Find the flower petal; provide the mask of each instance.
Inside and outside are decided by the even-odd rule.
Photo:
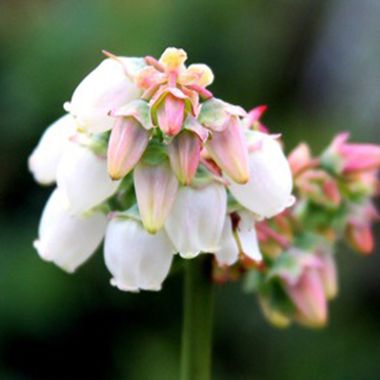
[[[249,178],[248,149],[244,136],[242,127],[237,117],[230,117],[226,127],[222,132],[213,132],[211,139],[207,140],[206,147],[208,152],[212,158],[224,172],[236,182],[242,184],[246,183]]]
[[[140,223],[131,219],[120,219],[116,218],[110,221],[106,234],[104,250],[106,266],[113,276],[111,284],[124,291],[155,290],[160,290],[163,282],[169,272],[174,252],[173,246],[164,231],[160,231],[156,234],[152,235],[146,232]]]
[[[260,132],[252,131],[247,131],[249,138],[249,143],[256,144],[261,141],[260,147],[249,154],[249,165],[250,171],[248,183],[243,185],[237,184],[232,181],[229,188],[232,194],[239,203],[251,211],[261,216],[269,218],[281,212],[287,207],[291,206],[294,202],[294,198],[291,194],[292,188],[292,176],[288,162],[278,142],[271,136]]]
[[[235,263],[238,259],[239,255],[239,249],[233,233],[231,218],[227,215],[224,225],[221,237],[220,245],[220,249],[216,252],[215,251],[215,256],[217,261],[220,266],[227,265],[231,265]]]
[[[138,205],[143,224],[146,230],[151,233],[155,233],[162,228],[175,200],[178,188],[178,182],[167,161],[157,165],[151,165],[143,163],[137,165],[134,171],[134,181]]]
[[[129,173],[138,162],[142,156],[149,142],[149,132],[145,129],[132,117],[118,117],[114,126],[111,132],[110,138],[108,146],[107,159],[108,172],[111,178],[115,180],[120,179]]]
[[[262,261],[262,255],[259,247],[258,240],[255,227],[255,219],[253,214],[247,211],[243,211],[239,212],[240,219],[237,228],[237,234],[243,254],[256,261]]]
[[[196,256],[201,252],[207,252],[212,253],[220,250],[220,240],[226,212],[226,191],[223,185],[213,183],[205,187],[199,189],[188,187],[183,187],[179,189],[176,200],[165,224],[165,228],[175,247],[183,258],[191,258]]]
[[[42,259],[52,262],[68,272],[73,272],[93,254],[103,238],[105,232],[107,221],[105,215],[99,212],[92,213],[91,215],[85,216],[74,215],[69,211],[66,196],[57,188],[50,197],[44,209],[40,223],[39,230],[39,239],[34,242],[34,245]]]
[[[127,71],[132,74],[137,73],[139,69],[143,68],[145,64],[143,58],[134,58],[118,57],[118,59],[109,58],[105,60],[83,79],[74,92],[70,103],[66,103],[65,107],[76,119],[81,128],[91,133],[103,132],[111,129],[114,123],[113,118],[109,116],[109,112],[137,98],[141,95],[141,90],[138,89],[126,72]]]
[[[202,87],[206,87],[212,83],[214,79],[214,76],[212,71],[207,65],[203,64],[191,64],[184,72],[179,78],[179,82],[184,85],[189,85],[194,84],[198,85]]]
[[[172,142],[168,146],[168,150],[171,167],[181,184],[186,185],[190,184],[197,170],[200,159],[200,155],[202,144],[200,138],[195,133],[185,130],[175,137]]]
[[[71,141],[68,148],[62,157],[57,170],[57,182],[58,186],[66,195],[71,208],[74,212],[79,213],[86,211],[100,204],[116,192],[119,185],[119,181],[112,181],[109,176],[107,170],[107,163],[105,159],[96,155],[89,149]]]
[[[185,100],[178,98],[174,96],[169,92],[160,103],[157,107],[157,118],[158,124],[162,132],[170,136],[176,136],[182,128],[184,122],[185,114]]]
[[[46,129],[36,147],[33,151],[28,160],[28,166],[33,175],[35,180],[41,184],[47,185],[56,182],[56,173],[58,164],[68,144],[69,137],[75,134],[76,129],[76,125],[75,121],[71,115],[67,114],[59,119]]]

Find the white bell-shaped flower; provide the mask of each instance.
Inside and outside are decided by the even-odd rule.
[[[233,264],[238,260],[239,254],[239,248],[236,239],[234,235],[233,230],[231,219],[228,215],[225,220],[220,243],[220,248],[216,253],[215,251],[215,256],[217,261],[220,266],[228,265],[228,266]]]
[[[239,219],[236,230],[237,236],[239,243],[240,248],[243,254],[256,261],[262,261],[262,255],[259,246],[255,226],[255,220],[254,215],[250,212],[246,211],[242,211],[238,213]]]
[[[259,246],[256,232],[254,215],[250,212],[246,211],[242,211],[237,213],[235,218],[236,220],[235,232],[233,229],[231,218],[227,215],[224,225],[220,245],[220,249],[215,253],[216,259],[219,265],[232,265],[238,260],[240,252],[255,261],[262,261],[262,255]]]
[[[251,151],[249,154],[249,163],[250,173],[248,183],[241,185],[233,182],[232,180],[229,188],[232,194],[238,202],[246,208],[258,215],[264,217],[269,218],[279,213],[294,203],[294,198],[291,194],[293,181],[291,171],[287,160],[280,145],[273,136],[257,131],[247,131],[247,138]]]
[[[177,194],[176,200],[165,224],[166,230],[176,249],[183,258],[192,258],[196,256],[201,252],[213,253],[219,250],[220,246],[220,240],[226,212],[226,191],[223,185],[217,183],[213,183],[201,188],[193,188],[189,186],[180,188]]]
[[[109,116],[109,112],[137,98],[141,95],[141,91],[133,82],[130,77],[136,74],[145,65],[143,58],[136,58],[117,57],[105,59],[94,70],[83,79],[73,93],[71,101],[66,103],[64,107],[68,111],[75,117],[80,127],[84,130],[94,133],[103,132],[111,129],[115,121],[113,117]]]
[[[119,185],[120,181],[112,181],[108,175],[106,159],[97,155],[88,148],[81,145],[75,142],[70,142],[69,146],[66,150],[61,159],[57,171],[57,185],[66,195],[72,210],[77,213],[81,213],[90,209],[100,204],[115,193]]]
[[[151,290],[157,291],[161,289],[162,284],[169,272],[175,250],[165,231],[161,230],[154,235],[150,234],[145,230],[140,222],[130,219],[116,217],[109,222],[106,234],[104,250],[106,266],[113,276],[111,284],[121,290],[128,291]]]
[[[57,188],[50,197],[44,209],[39,226],[39,238],[34,242],[34,246],[41,258],[47,261],[52,262],[63,269],[68,272],[73,272],[93,254],[104,237],[107,221],[106,216],[98,211],[85,216],[75,215],[70,212],[65,195]]]
[[[76,124],[74,118],[69,114],[61,117],[46,129],[37,145],[28,159],[28,167],[35,180],[41,184],[46,185],[53,184],[56,180],[57,167],[61,157],[67,147],[70,137],[75,134],[76,128]]]

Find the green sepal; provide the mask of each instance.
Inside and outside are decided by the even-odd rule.
[[[294,279],[295,282],[303,272],[303,267],[299,263],[296,256],[292,252],[286,251],[276,258],[277,259],[273,262],[272,266],[267,273],[266,280],[269,281],[273,280],[275,278],[280,278],[285,272],[288,277]]]
[[[115,212],[113,215],[114,218],[123,219],[129,219],[142,223],[137,204],[133,204],[128,210]]]
[[[227,116],[226,110],[226,106],[225,102],[219,99],[213,98],[203,102],[200,113],[197,119],[202,125],[207,126],[219,126],[221,127],[224,123]]]
[[[140,161],[141,162],[145,164],[152,165],[158,165],[164,161],[168,159],[167,151],[166,146],[164,143],[160,142],[156,139],[152,139],[149,144],[142,157]]]

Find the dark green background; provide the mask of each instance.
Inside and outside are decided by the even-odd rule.
[[[79,80],[102,59],[101,48],[123,55],[159,55],[167,45],[187,49],[190,62],[206,62],[214,71],[216,79],[211,88],[219,97],[247,108],[264,103],[271,108],[263,121],[275,132],[282,132],[289,151],[301,138],[309,141],[317,153],[339,129],[349,129],[356,140],[379,142],[380,102],[380,2],[367,0],[303,1],[194,0],[84,1],[1,0],[0,5],[0,277],[0,379],[91,379],[177,380],[181,313],[181,279],[179,275],[169,279],[160,293],[127,294],[113,289],[100,252],[74,275],[69,275],[40,260],[32,247],[42,207],[51,190],[37,187],[26,169],[27,157],[45,127],[63,113],[62,104],[68,99]],[[217,292],[214,374],[217,380],[273,379],[374,380],[380,378],[380,261],[378,254],[363,259],[341,246],[339,256],[341,274],[340,297],[332,303],[329,327],[321,331],[312,331],[294,327],[284,331],[274,330],[265,323],[252,296],[243,295],[238,283],[220,287]]]

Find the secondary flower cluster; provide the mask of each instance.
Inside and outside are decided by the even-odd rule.
[[[67,113],[47,129],[29,159],[29,167],[38,183],[57,185],[44,209],[39,228],[39,236],[34,245],[43,259],[54,263],[69,272],[73,272],[91,256],[105,236],[104,249],[105,263],[112,275],[111,283],[123,291],[159,290],[170,269],[173,257],[177,252],[182,258],[191,259],[202,253],[214,254],[220,264],[233,265],[243,255],[258,263],[262,260],[254,224],[255,220],[274,216],[293,204],[291,169],[276,136],[269,135],[259,121],[265,107],[258,107],[247,113],[242,108],[217,99],[206,87],[213,82],[213,74],[209,67],[202,64],[185,65],[187,55],[182,49],[167,48],[158,61],[152,57],[138,58],[116,57],[111,54],[80,83],[64,107]]]
[[[221,282],[242,277],[243,275],[247,291],[257,293],[262,312],[270,322],[279,327],[288,326],[293,320],[307,327],[322,327],[327,321],[327,301],[333,299],[337,294],[337,271],[335,259],[335,249],[338,241],[344,239],[354,250],[365,255],[370,254],[374,247],[374,240],[370,225],[380,217],[373,204],[372,198],[380,193],[378,174],[380,166],[380,146],[369,144],[353,144],[348,142],[349,135],[345,132],[336,136],[328,148],[318,157],[313,157],[307,144],[302,143],[291,152],[288,159],[293,175],[297,200],[294,206],[277,215],[273,219],[262,221],[256,224],[260,249],[264,257],[263,262],[259,265],[242,256],[237,264],[230,268],[215,266],[214,279]]]

